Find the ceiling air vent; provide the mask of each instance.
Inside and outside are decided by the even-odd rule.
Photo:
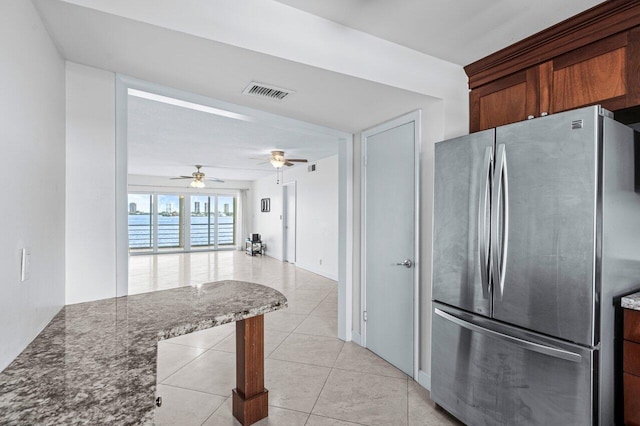
[[[251,82],[244,90],[242,93],[248,95],[259,97],[266,98],[278,101],[282,101],[283,100],[290,95],[295,93],[295,91],[287,89],[277,87],[261,83]]]

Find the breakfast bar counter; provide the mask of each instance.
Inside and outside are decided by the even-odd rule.
[[[263,314],[286,307],[287,301],[284,295],[274,289],[253,283],[238,281],[220,281],[193,287],[186,287],[65,306],[33,341],[0,375],[0,424],[57,424],[152,424],[156,398],[157,341],[237,321],[237,388],[233,390],[234,415],[244,424],[249,424],[267,413],[267,392],[264,388],[262,348],[263,344]]]

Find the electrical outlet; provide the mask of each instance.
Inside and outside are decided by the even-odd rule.
[[[30,279],[31,271],[31,250],[28,248],[23,248],[21,251],[21,282],[24,282]]]

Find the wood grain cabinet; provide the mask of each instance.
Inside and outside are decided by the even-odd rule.
[[[470,128],[472,132],[544,115],[595,104],[601,104],[606,108],[613,111],[640,105],[640,1],[608,1],[568,20],[465,67],[469,79],[470,95]]]
[[[529,70],[522,71],[492,82],[474,89],[470,92],[470,111],[471,121],[470,126],[472,132],[524,120],[529,116],[537,116],[539,109],[539,97],[538,72],[537,67]]]
[[[628,309],[624,309],[624,322],[623,331],[624,335],[623,346],[623,376],[624,398],[624,424],[627,426],[640,426],[640,311]]]

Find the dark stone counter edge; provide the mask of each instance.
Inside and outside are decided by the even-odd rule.
[[[622,299],[621,304],[622,308],[636,310],[640,311],[640,292],[638,292],[622,297]]]

